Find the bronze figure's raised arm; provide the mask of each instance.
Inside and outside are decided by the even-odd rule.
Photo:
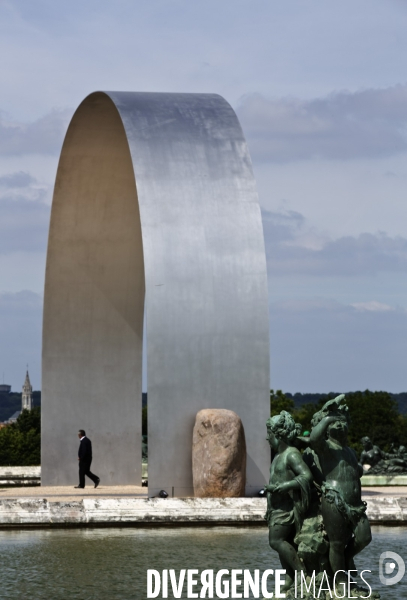
[[[311,447],[317,455],[322,473],[321,496],[321,511],[325,528],[329,541],[329,561],[333,573],[338,573],[336,579],[337,583],[347,583],[347,570],[355,570],[354,556],[363,550],[371,541],[370,525],[366,516],[366,505],[361,498],[361,487],[360,478],[363,472],[355,453],[348,445],[348,437],[349,419],[348,408],[344,402],[344,394],[326,403],[322,409],[314,415],[312,422],[313,427],[309,438]]]

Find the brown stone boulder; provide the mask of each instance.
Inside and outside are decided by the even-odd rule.
[[[232,411],[224,409],[204,409],[197,413],[193,434],[192,460],[193,468],[193,481],[195,497],[241,497],[245,495],[246,472],[246,445],[243,425],[239,416]]]

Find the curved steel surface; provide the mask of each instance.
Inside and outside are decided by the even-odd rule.
[[[163,489],[176,496],[192,494],[192,432],[196,413],[203,408],[227,408],[235,411],[243,420],[247,446],[247,494],[255,493],[268,477],[269,452],[265,437],[265,422],[269,413],[269,339],[266,265],[260,211],[249,154],[237,117],[228,103],[218,95],[114,92],[97,92],[87,97],[76,111],[67,133],[58,168],[51,219],[44,303],[42,477],[44,485],[72,483],[77,428],[87,428],[94,445],[94,470],[105,484],[140,482],[141,453],[140,426],[142,325],[145,295],[147,322],[148,413],[149,426],[149,495]]]

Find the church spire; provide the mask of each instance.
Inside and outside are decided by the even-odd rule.
[[[24,383],[22,390],[22,410],[26,409],[27,410],[31,410],[33,407],[32,386],[31,385],[29,376],[28,367],[27,368],[26,375]]]

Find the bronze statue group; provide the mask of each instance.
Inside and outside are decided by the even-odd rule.
[[[396,449],[393,444],[389,453],[385,452],[378,446],[373,444],[369,437],[365,436],[361,440],[363,448],[360,459],[365,474],[372,475],[388,475],[407,474],[407,451],[406,447],[402,445]]]
[[[286,580],[284,588],[288,598],[301,597],[309,598],[320,597],[307,592],[302,596],[297,585],[299,574],[303,581],[323,589],[331,589],[335,597],[347,599],[350,579],[349,574],[356,571],[354,557],[371,542],[370,526],[366,514],[366,504],[362,501],[360,480],[363,470],[355,453],[348,445],[349,412],[343,394],[326,403],[313,417],[311,434],[308,438],[300,437],[301,426],[296,424],[291,415],[285,411],[267,420],[267,438],[276,455],[271,465],[269,485],[265,487],[267,494],[267,512],[265,517],[269,526],[269,542],[271,547],[278,552],[282,566],[286,571]],[[366,589],[351,581],[352,597],[367,597]],[[372,592],[369,598],[379,598],[378,593]],[[327,592],[327,598],[333,597]]]

